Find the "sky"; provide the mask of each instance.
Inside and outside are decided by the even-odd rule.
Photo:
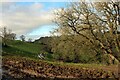
[[[12,32],[16,33],[19,40],[19,36],[21,35],[25,35],[27,39],[30,38],[34,39],[38,39],[41,38],[39,37],[50,36],[50,31],[53,31],[55,27],[56,28],[57,28],[56,24],[53,23],[54,17],[55,19],[54,11],[59,9],[65,7],[65,8],[69,6],[66,5],[71,1],[71,2],[78,1],[78,0],[0,0],[0,31],[2,27],[7,26],[7,28],[12,30]],[[93,0],[96,1],[105,1],[103,0]],[[92,0],[88,0],[86,1],[90,1]],[[114,0],[116,1],[118,0]],[[82,0],[79,0],[80,1]]]
[[[68,2],[0,2],[0,30],[3,26],[7,26],[7,28],[12,30],[12,32],[16,33],[19,40],[19,36],[21,35],[25,35],[28,40],[28,38],[37,39],[41,37],[48,36],[52,35],[50,34],[51,33],[49,32],[55,30],[53,29],[58,27],[57,26],[54,22],[53,24],[54,17],[55,19],[54,11],[64,7],[66,7],[67,3]]]

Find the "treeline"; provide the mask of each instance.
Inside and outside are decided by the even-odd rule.
[[[10,41],[8,40],[16,40],[18,37],[16,33],[12,32],[12,30],[7,28],[8,27],[2,27],[0,31],[1,35],[0,33],[0,38],[2,41],[2,46],[8,46],[8,44],[6,44]],[[20,35],[19,37],[19,41],[20,40],[24,42],[32,42],[32,38],[28,38],[28,40],[26,40],[26,36],[24,35]]]
[[[9,29],[5,28],[7,27],[3,27],[1,33],[0,37],[2,38],[2,45],[4,46],[8,46],[7,42],[10,40],[15,40],[16,38],[16,34],[11,31],[13,30]]]

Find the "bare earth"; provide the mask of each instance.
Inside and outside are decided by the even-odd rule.
[[[40,80],[38,79],[45,78],[82,78],[80,79],[85,78],[116,78],[117,80],[118,76],[118,67],[117,65],[105,66],[100,66],[99,68],[95,67],[92,68],[76,67],[73,66],[73,67],[58,65],[56,65],[42,61],[38,61],[30,60],[23,58],[15,58],[5,57],[7,58],[3,58],[3,66],[2,64],[3,72],[3,79],[11,80],[11,79],[13,80],[17,78],[18,79],[34,78]]]

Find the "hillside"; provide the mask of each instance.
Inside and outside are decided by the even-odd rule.
[[[38,54],[39,54],[44,52],[46,56],[46,59],[48,59],[50,55],[51,54],[49,54],[43,49],[44,47],[44,45],[36,43],[23,42],[18,40],[19,41],[16,40],[14,41],[10,41],[6,42],[8,43],[8,46],[6,47],[3,46],[3,54],[2,55],[4,56],[9,55],[13,56],[11,55],[15,56],[13,55],[17,56],[26,57],[37,59],[40,59],[38,58]]]
[[[91,64],[73,63],[67,63],[54,60],[52,60],[52,54],[47,52],[45,52],[44,48],[44,44],[32,43],[25,42],[19,41],[9,41],[8,44],[8,46],[4,47],[3,45],[3,54],[2,52],[3,58],[2,57],[3,61],[2,65],[3,73],[3,79],[11,80],[22,79],[29,79],[27,78],[34,79],[38,79],[55,78],[117,78],[118,76],[117,72],[118,68],[118,66],[117,65],[107,66],[99,64]],[[43,52],[43,50],[46,55],[44,60],[40,60],[38,57],[38,53]]]

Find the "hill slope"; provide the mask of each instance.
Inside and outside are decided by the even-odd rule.
[[[48,59],[51,55],[46,52],[43,48],[44,48],[44,45],[36,43],[32,43],[24,42],[17,40],[19,41],[15,40],[17,41],[10,41],[6,42],[8,43],[8,46],[4,47],[3,45],[3,49],[2,47],[3,51],[2,55],[4,56],[8,55],[15,56],[13,55],[24,57],[26,57],[38,59],[38,54],[43,53],[43,51],[46,55],[46,57],[44,58]]]

